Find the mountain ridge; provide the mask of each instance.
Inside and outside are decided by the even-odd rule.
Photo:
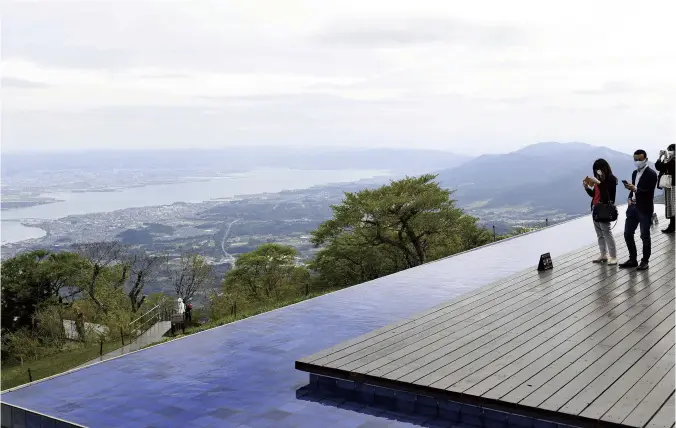
[[[593,174],[592,165],[597,158],[605,158],[609,163],[619,181],[617,192],[618,203],[625,198],[624,193],[629,193],[621,186],[621,179],[630,180],[634,169],[633,154],[626,154],[601,146],[595,146],[584,143],[558,143],[549,142],[534,144],[509,153],[480,156],[456,167],[437,171],[437,179],[443,186],[454,190],[453,198],[457,200],[460,206],[472,206],[484,209],[502,209],[509,208],[528,209],[532,211],[553,211],[573,215],[589,213],[589,197],[582,188],[581,183],[585,176]]]

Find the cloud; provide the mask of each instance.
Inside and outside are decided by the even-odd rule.
[[[605,82],[602,86],[597,88],[573,91],[574,94],[583,95],[594,95],[617,94],[625,94],[638,91],[640,88],[628,82],[623,82],[614,81],[610,82]]]
[[[489,25],[472,23],[459,20],[445,19],[403,19],[401,20],[352,20],[333,23],[330,27],[318,33],[317,38],[322,42],[332,44],[342,44],[350,46],[370,48],[375,47],[389,47],[437,43],[469,46],[487,48],[497,48],[525,42],[522,31],[515,27],[504,25]]]
[[[502,150],[540,140],[580,140],[617,147],[630,140],[669,140],[675,138],[673,123],[676,65],[671,18],[650,0],[637,9],[632,4],[608,0],[559,2],[479,0],[458,3],[429,0],[345,0],[338,2],[305,0],[225,2],[218,0],[182,1],[46,0],[3,2],[3,147],[106,147],[135,146],[164,147],[290,144],[310,145],[403,146],[414,145],[464,151]]]
[[[40,82],[36,82],[19,78],[5,77],[3,76],[1,80],[0,86],[7,88],[11,87],[12,88],[42,88],[48,86],[45,84]]]

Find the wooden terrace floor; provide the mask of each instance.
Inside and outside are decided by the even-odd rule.
[[[296,368],[308,372],[463,402],[536,417],[563,420],[573,425],[619,425],[633,427],[673,427],[675,378],[674,301],[675,265],[674,238],[659,231],[665,225],[663,219],[653,231],[650,270],[643,272],[590,263],[599,253],[595,244],[554,260],[554,270],[539,273],[533,268],[440,305],[414,318],[405,320],[343,343],[296,362]],[[626,260],[628,252],[620,232],[616,238],[619,262]],[[641,243],[637,232],[636,239],[640,257]],[[590,219],[590,236],[594,233]]]

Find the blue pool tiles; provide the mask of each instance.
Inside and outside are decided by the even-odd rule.
[[[101,363],[3,394],[1,401],[90,427],[251,427],[371,427],[448,426],[445,422],[419,416],[342,408],[328,399],[327,403],[297,399],[297,391],[308,383],[308,374],[294,369],[295,360],[423,311],[467,292],[529,267],[535,268],[541,253],[550,252],[555,257],[593,243],[595,237],[590,217],[584,217],[564,224],[442,260],[287,307]]]

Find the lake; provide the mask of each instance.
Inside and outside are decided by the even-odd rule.
[[[50,193],[42,196],[64,200],[56,203],[3,211],[0,237],[2,244],[15,242],[42,237],[46,233],[38,228],[24,226],[20,224],[20,220],[35,219],[53,220],[73,215],[80,215],[101,212],[107,212],[136,207],[168,205],[178,202],[188,202],[197,203],[217,199],[249,194],[272,193],[334,183],[357,181],[361,179],[390,176],[390,172],[373,170],[310,170],[262,169],[244,173],[198,181],[137,187],[114,192]]]

